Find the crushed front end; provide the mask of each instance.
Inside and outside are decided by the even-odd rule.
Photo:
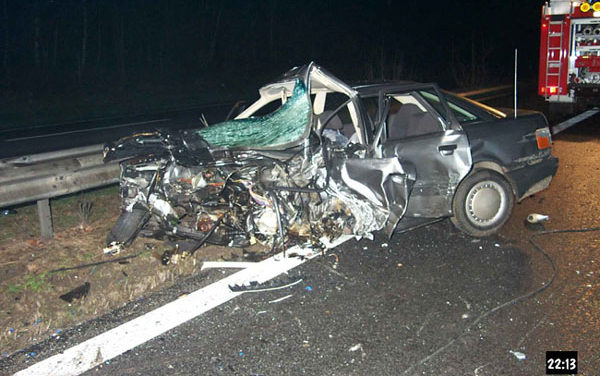
[[[321,136],[312,112],[309,74],[317,68],[323,82],[328,82],[322,70],[311,65],[300,77],[287,78],[286,85],[293,82],[293,90],[280,109],[266,116],[242,118],[191,131],[155,131],[129,136],[105,148],[105,160],[121,159],[120,193],[122,200],[122,214],[106,239],[108,244],[127,245],[139,234],[162,239],[166,238],[179,240],[180,251],[192,252],[206,243],[238,247],[246,247],[257,243],[272,248],[307,242],[320,247],[327,247],[345,235],[368,238],[375,231],[394,226],[403,214],[414,177],[406,173],[396,158],[372,158],[364,145],[349,143],[342,145],[333,143]]]

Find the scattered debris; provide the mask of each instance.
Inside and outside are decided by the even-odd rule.
[[[350,352],[354,352],[360,350],[362,351],[363,347],[361,343],[359,343],[355,345],[351,347],[350,347],[348,351]]]
[[[510,350],[509,353],[513,354],[519,361],[522,361],[526,359],[526,355],[524,353],[517,351]]]
[[[123,245],[120,243],[115,242],[111,242],[108,246],[103,249],[103,253],[106,254],[115,255],[121,252]]]
[[[464,320],[469,318],[471,316],[467,313],[463,313],[465,314],[462,314],[461,318]]]
[[[381,246],[383,248],[387,248],[389,246],[388,243],[382,243]]]
[[[2,210],[2,215],[4,216],[13,215],[17,214],[17,211],[13,209],[6,209]]]
[[[404,265],[403,264],[399,262],[398,264],[397,262],[397,267],[400,268]]]
[[[549,220],[549,216],[535,213],[532,213],[527,216],[527,222],[534,224],[545,222]]]
[[[277,299],[272,300],[268,302],[270,304],[277,303],[285,300],[293,296],[293,294],[290,294]]]
[[[460,296],[458,296],[460,300],[464,303],[467,309],[467,310],[471,310],[471,305],[466,299],[459,295]]]
[[[479,371],[488,366],[491,363],[486,363],[488,364],[485,364],[476,368],[474,371],[474,375],[476,376],[479,376]]]
[[[87,296],[90,290],[90,286],[91,286],[89,282],[85,282],[84,284],[79,286],[63,295],[59,296],[59,298],[71,304],[73,300],[82,298]]]
[[[258,292],[271,291],[278,290],[286,288],[291,287],[302,282],[302,278],[288,284],[280,286],[262,288],[258,288],[259,285],[257,281],[251,281],[247,284],[239,285],[230,285],[229,287],[232,292]]]
[[[305,287],[305,290],[308,291],[312,291],[312,287],[309,285]]]

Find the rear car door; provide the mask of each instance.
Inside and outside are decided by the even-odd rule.
[[[385,92],[379,96],[380,105],[387,110],[381,119],[382,132],[380,137],[383,157],[396,156],[402,165],[412,165],[416,173],[416,180],[409,198],[406,213],[406,217],[427,218],[434,218],[452,215],[452,201],[456,188],[472,167],[471,153],[468,138],[448,108],[444,98],[435,85],[404,91]]]

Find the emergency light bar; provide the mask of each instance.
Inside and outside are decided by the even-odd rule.
[[[600,1],[597,1],[592,4],[588,2],[584,2],[580,4],[579,9],[580,11],[585,13],[591,11],[589,10],[593,10],[595,12],[600,12]]]

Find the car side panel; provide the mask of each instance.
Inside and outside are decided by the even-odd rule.
[[[409,198],[406,216],[415,217],[434,218],[452,215],[451,206],[454,193],[458,185],[471,169],[472,163],[469,143],[463,131],[449,129],[444,132],[385,142],[383,149],[384,157],[397,156],[401,164],[409,162],[416,167],[416,180]]]
[[[470,140],[473,162],[475,164],[486,161],[491,161],[501,166],[504,174],[508,176],[512,182],[516,191],[517,199],[521,199],[532,193],[530,191],[534,186],[544,179],[555,175],[559,161],[551,155],[551,148],[538,150],[535,131],[548,126],[543,114],[533,113],[513,118],[508,118],[487,122],[462,125]],[[543,190],[549,183],[551,179],[547,179],[547,184],[535,191]]]

